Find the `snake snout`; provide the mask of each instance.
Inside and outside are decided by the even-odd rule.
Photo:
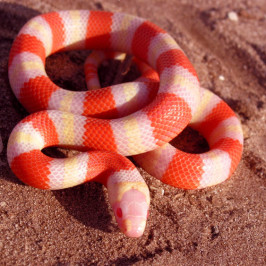
[[[142,219],[139,219],[135,217],[130,218],[132,219],[127,219],[123,221],[123,227],[122,229],[125,235],[129,237],[139,237],[143,235],[145,228],[146,224],[146,220]]]
[[[145,195],[136,189],[131,189],[124,194],[120,202],[118,202],[114,208],[116,219],[119,226],[121,230],[126,236],[131,237],[140,237],[144,232],[148,215],[149,204],[146,201]]]

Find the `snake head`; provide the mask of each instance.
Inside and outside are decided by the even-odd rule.
[[[116,220],[120,229],[126,236],[131,237],[141,237],[145,229],[150,201],[149,189],[147,185],[142,177],[135,167],[133,169],[116,171],[116,172],[109,176],[106,185],[108,192],[109,200],[115,214]]]
[[[141,237],[145,229],[147,217],[148,217],[148,213],[149,205],[146,200],[146,196],[142,192],[138,190],[133,188],[123,193],[121,200],[113,205],[113,208],[118,225],[121,230],[126,236],[131,237]]]

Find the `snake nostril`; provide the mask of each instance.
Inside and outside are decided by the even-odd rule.
[[[116,211],[116,213],[118,218],[122,218],[123,215],[121,207],[120,209],[119,207]]]

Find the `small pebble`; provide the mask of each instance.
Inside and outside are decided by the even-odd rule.
[[[3,201],[4,202],[0,202],[0,206],[3,207],[4,207],[8,204],[7,203]]]
[[[225,79],[226,78],[222,75],[220,75],[219,78],[219,80],[224,81]]]
[[[174,195],[173,200],[175,200],[184,196],[184,194],[180,194],[182,193]]]
[[[158,189],[156,187],[152,186],[150,186],[150,190],[156,191]]]
[[[238,16],[236,12],[232,11],[228,13],[228,18],[232,21],[238,22]]]

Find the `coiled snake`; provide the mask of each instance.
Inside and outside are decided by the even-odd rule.
[[[13,44],[9,59],[9,80],[14,93],[18,99],[29,112],[33,113],[21,121],[13,130],[9,139],[7,152],[9,165],[18,178],[27,184],[42,189],[62,189],[93,180],[103,183],[107,187],[110,202],[120,229],[129,237],[139,237],[144,233],[150,200],[148,187],[132,162],[125,157],[130,155],[148,172],[163,182],[180,188],[191,189],[202,188],[222,182],[230,176],[237,166],[242,153],[243,137],[240,123],[232,110],[219,98],[212,93],[200,87],[195,70],[183,52],[170,35],[160,28],[147,20],[126,14],[97,11],[76,10],[49,13],[37,16],[29,21],[20,31]],[[85,66],[87,82],[92,89],[85,92],[68,91],[57,86],[50,80],[45,71],[45,60],[50,54],[75,49],[107,50],[110,52],[94,52],[87,60]],[[134,55],[135,61],[141,72],[141,77],[135,81],[100,89],[95,70],[104,58],[120,56],[110,51],[117,51]],[[208,142],[211,150],[202,154],[189,154],[175,148],[168,143],[184,129],[188,124],[202,134]],[[43,154],[41,149],[51,146],[58,146],[77,149],[84,152],[69,158],[52,158]]]

